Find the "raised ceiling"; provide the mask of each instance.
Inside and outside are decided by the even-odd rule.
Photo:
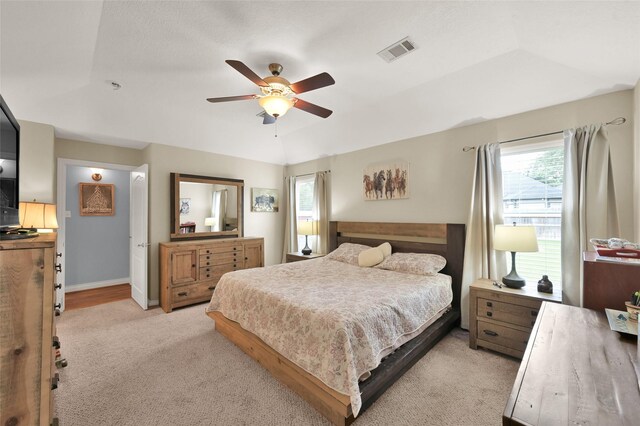
[[[282,164],[291,164],[346,152],[596,95],[633,87],[640,76],[640,2],[510,2],[344,1],[282,2],[260,1],[225,2],[49,1],[0,1],[0,92],[18,118],[54,125],[58,137],[140,148],[151,142]],[[263,125],[257,100],[210,104],[205,98],[259,93],[256,86],[226,64],[225,59],[240,59],[262,77],[269,75],[267,64],[277,62],[284,66],[283,76],[293,82],[326,71],[337,81],[333,86],[306,93],[302,98],[335,111],[328,120],[294,109],[279,120],[275,139],[273,125]],[[388,64],[375,53],[408,35],[418,49]],[[110,82],[117,81],[123,88],[114,91]]]

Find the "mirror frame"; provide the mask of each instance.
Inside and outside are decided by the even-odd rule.
[[[220,238],[243,237],[244,201],[244,180],[240,179],[235,179],[194,175],[175,173],[170,173],[171,188],[170,186],[171,210],[170,235],[171,240],[199,239],[210,238]],[[238,218],[237,230],[233,231],[202,232],[188,233],[180,233],[180,216],[179,212],[180,186],[180,182],[188,182],[223,185],[236,187],[238,192],[237,197],[237,220]]]

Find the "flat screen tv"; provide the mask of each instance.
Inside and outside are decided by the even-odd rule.
[[[0,238],[7,232],[19,226],[19,159],[20,137],[20,126],[0,94]]]

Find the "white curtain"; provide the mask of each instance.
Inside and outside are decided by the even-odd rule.
[[[281,262],[286,264],[286,255],[290,252],[298,252],[297,233],[296,200],[296,176],[291,176],[289,177],[285,177],[285,192],[284,196],[285,212],[286,217],[285,219],[284,240],[282,258]]]
[[[314,182],[313,205],[313,220],[318,222],[318,235],[313,239],[311,248],[314,253],[328,253],[328,239],[329,241],[328,224],[327,191],[326,179],[327,177],[327,172],[316,172]]]
[[[220,231],[224,231],[224,224],[226,213],[227,190],[213,191],[212,207],[211,214],[214,220],[211,231],[214,232]]]
[[[582,307],[583,294],[582,277],[582,253],[589,248],[588,243],[590,238],[600,238],[619,237],[619,229],[609,145],[606,125],[593,125],[575,129],[564,130],[564,170],[562,216],[561,222],[562,244],[562,273],[563,303]]]
[[[461,297],[461,328],[469,329],[469,286],[479,278],[486,278],[498,280],[507,273],[505,252],[493,250],[493,245],[495,225],[503,223],[503,202],[501,165],[500,158],[500,145],[496,143],[479,146],[476,150],[476,158],[474,184],[472,193],[470,214],[467,223]]]

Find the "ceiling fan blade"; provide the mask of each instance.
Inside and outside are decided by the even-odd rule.
[[[331,85],[335,84],[335,81],[328,73],[324,72],[323,73],[313,76],[290,85],[290,89],[295,93],[298,94],[306,92]]]
[[[221,97],[217,98],[207,98],[207,102],[208,101],[212,103],[224,102],[242,100],[247,100],[254,99],[257,97],[254,95],[242,95],[240,96]]]
[[[226,60],[225,62],[235,69],[247,78],[259,86],[266,87],[270,86],[256,74],[248,67],[243,63],[239,61],[235,60]]]
[[[276,118],[266,113],[266,111],[263,111],[255,115],[263,118],[263,124],[272,124],[276,122]]]
[[[332,113],[332,111],[314,104],[308,102],[297,98],[294,104],[294,107],[315,115],[325,118],[329,117]]]

